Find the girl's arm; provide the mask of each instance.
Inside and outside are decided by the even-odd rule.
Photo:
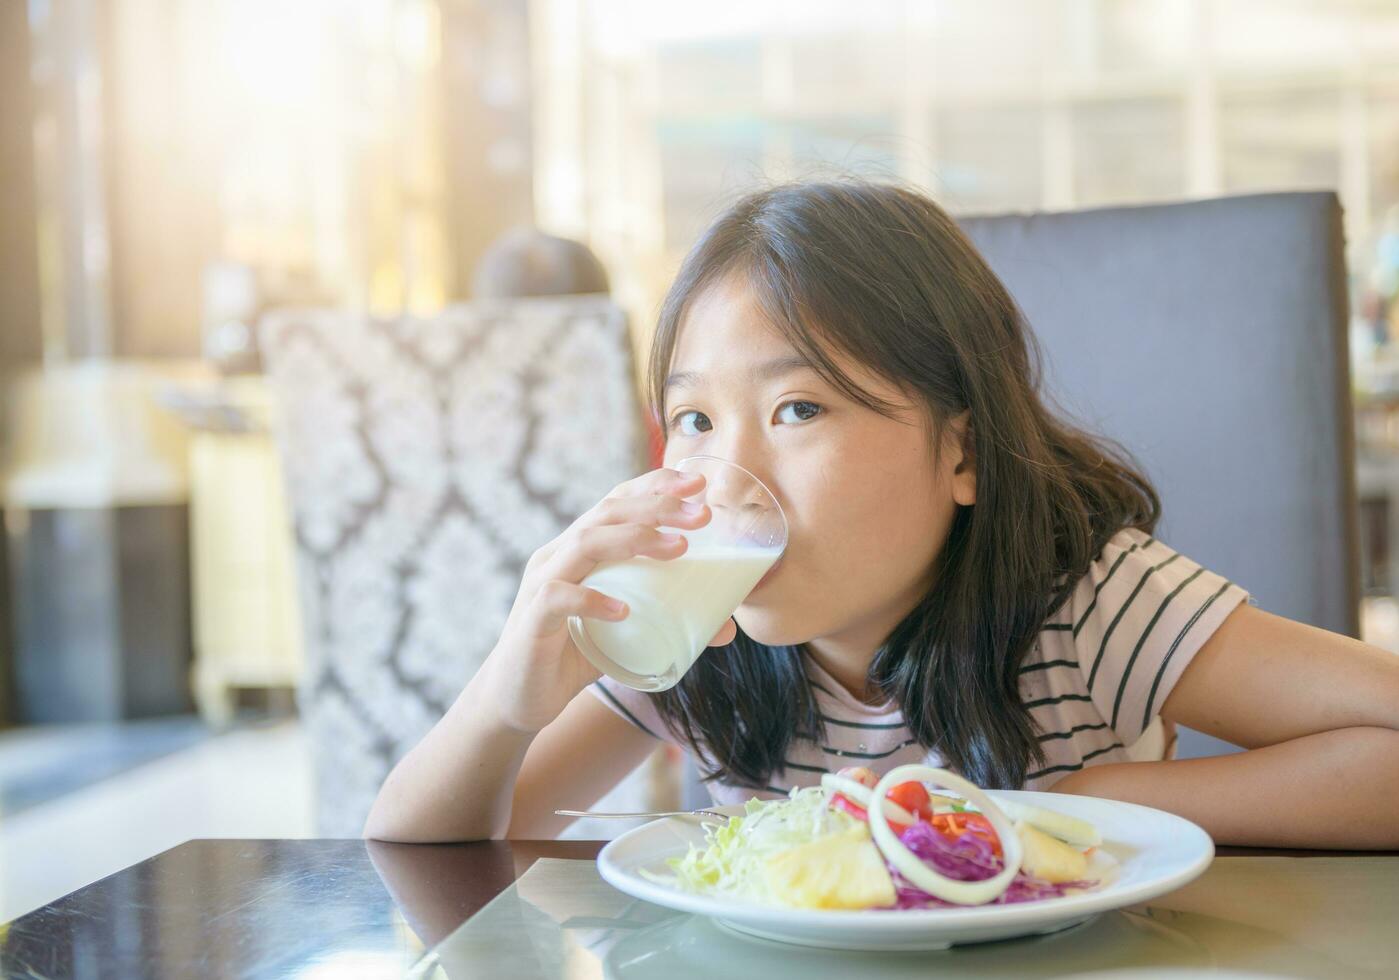
[[[1245,747],[1247,752],[1211,758],[1092,766],[1070,774],[1052,788],[1057,791],[1137,802],[1180,814],[1199,824],[1220,844],[1295,847],[1384,849],[1399,848],[1399,655],[1245,605],[1231,613],[1186,669],[1161,710],[1164,718]]]
[[[475,678],[440,722],[395,768],[382,789],[366,824],[365,835],[376,839],[417,843],[499,838],[551,838],[573,821],[552,815],[555,808],[586,809],[643,760],[659,743],[614,713],[585,690],[577,695],[557,718],[536,735],[515,731],[494,716]]]
[[[632,725],[586,690],[580,693],[558,718],[535,738],[526,754],[515,785],[512,814],[505,837],[520,839],[550,839],[568,826],[575,819],[555,816],[554,809],[587,809],[648,757],[662,742]]]
[[[625,605],[581,584],[598,563],[639,557],[670,561],[687,551],[685,536],[657,530],[661,526],[691,531],[710,520],[709,508],[688,509],[683,500],[704,486],[703,475],[661,469],[626,482],[531,556],[499,641],[442,720],[393,768],[371,809],[364,832],[368,837],[403,842],[434,842],[541,833],[565,825],[541,808],[585,808],[641,760],[652,737],[634,729],[584,691],[600,674],[573,646],[565,626],[569,615],[616,621],[629,614]],[[713,642],[722,645],[733,638],[727,626]]]

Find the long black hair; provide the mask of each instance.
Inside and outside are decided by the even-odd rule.
[[[870,666],[867,683],[899,705],[912,736],[980,786],[1019,788],[1031,766],[1044,763],[1033,721],[1020,699],[1017,672],[1045,621],[1063,604],[1111,535],[1128,526],[1154,532],[1161,502],[1150,482],[1120,446],[1070,425],[1047,407],[1040,393],[1041,353],[1013,298],[955,222],[929,198],[899,186],[843,181],[779,186],[746,196],[714,221],[689,252],[664,302],[650,355],[649,378],[652,405],[664,416],[664,384],[686,310],[700,293],[728,276],[742,275],[769,320],[829,383],[872,410],[891,415],[895,408],[864,391],[836,367],[830,352],[841,351],[916,398],[929,413],[934,437],[930,452],[940,453],[947,422],[969,409],[977,491],[976,504],[957,508],[930,590],[881,645]],[[825,737],[799,647],[764,648],[741,632],[733,643],[702,655],[676,687],[653,696],[666,723],[707,761],[713,778],[761,789],[780,770],[792,739]]]

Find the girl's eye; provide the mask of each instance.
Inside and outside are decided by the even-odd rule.
[[[697,411],[684,411],[676,415],[672,421],[672,427],[684,435],[693,436],[712,430],[712,423],[704,414]]]
[[[823,411],[821,406],[813,402],[797,400],[786,403],[779,407],[777,414],[778,420],[788,424],[805,422],[815,417]]]
[[[811,401],[798,400],[785,403],[779,407],[777,414],[778,421],[787,424],[799,424],[809,421],[825,410],[821,406]],[[678,412],[672,419],[671,427],[683,435],[694,436],[711,431],[713,427],[711,420],[701,412],[693,410]]]

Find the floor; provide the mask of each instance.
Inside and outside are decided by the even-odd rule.
[[[294,720],[238,728],[218,736],[198,737],[187,734],[190,743],[131,767],[117,765],[103,778],[50,798],[23,797],[18,808],[0,813],[0,922],[5,922],[98,879],[194,837],[292,838],[313,836],[309,765],[304,737]],[[64,756],[67,734],[26,732],[0,739],[0,763],[22,750],[25,756],[50,760]],[[129,761],[130,753],[109,752],[109,762]]]
[[[196,715],[183,715],[118,723],[45,726],[9,730],[0,735],[0,813],[8,817],[200,743],[214,736]]]

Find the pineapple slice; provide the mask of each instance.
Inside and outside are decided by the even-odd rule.
[[[1087,873],[1087,858],[1084,853],[1021,820],[1016,822],[1015,829],[1022,842],[1024,853],[1020,868],[1026,873],[1051,883],[1059,883],[1084,879]]]
[[[764,861],[764,877],[773,897],[784,904],[800,908],[849,909],[890,906],[895,902],[894,886],[884,861],[871,838],[867,825],[860,824],[849,829],[774,854]]]

